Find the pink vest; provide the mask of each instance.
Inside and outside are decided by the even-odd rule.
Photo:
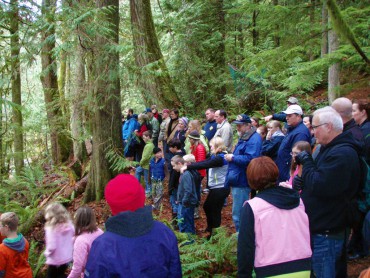
[[[300,200],[300,205],[296,208],[290,210],[280,209],[258,197],[256,197],[248,201],[252,209],[254,216],[255,246],[256,244],[254,267],[260,267],[308,258],[312,255],[310,244],[310,238],[308,217],[305,211],[302,200]]]

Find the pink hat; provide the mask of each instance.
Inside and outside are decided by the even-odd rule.
[[[170,111],[169,109],[163,109],[162,111],[162,115],[164,113],[168,113],[169,115]]]
[[[107,202],[111,210],[113,216],[121,212],[128,211],[135,211],[140,208],[144,206],[145,202],[145,193],[144,189],[139,182],[134,176],[127,174],[119,174],[114,178],[109,181],[105,189],[105,197]]]

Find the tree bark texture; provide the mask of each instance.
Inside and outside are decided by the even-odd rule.
[[[322,28],[322,32],[321,51],[321,57],[322,57],[328,53],[328,12],[326,2],[326,0],[323,1],[322,10],[322,22],[321,20]]]
[[[329,67],[328,76],[328,96],[329,104],[331,104],[337,97],[339,92],[340,80],[340,63],[336,62]],[[333,29],[328,32],[329,44],[329,53],[335,52],[339,47],[339,39],[337,34]]]
[[[162,103],[164,107],[180,107],[180,102],[171,80],[167,67],[160,49],[153,21],[151,9],[150,0],[144,0],[140,1],[130,0],[131,27],[133,39],[135,60],[138,70],[138,74],[144,100],[150,105],[149,101],[158,103]]]
[[[85,73],[84,52],[83,47],[79,44],[77,45],[76,66],[76,74],[74,75],[76,79],[76,85],[73,91],[71,110],[72,110],[71,125],[71,130],[73,141],[73,146],[74,158],[82,162],[86,161],[87,155],[86,148],[84,140],[83,119],[83,113],[84,109],[82,104],[84,99],[87,95],[86,90],[86,77]]]
[[[23,124],[22,109],[21,84],[20,61],[19,55],[20,53],[19,30],[19,23],[18,0],[10,0],[10,29],[11,37],[10,41],[11,51],[11,76],[12,98],[12,102],[16,105],[12,107],[13,116],[12,114],[13,123],[12,127],[14,132],[14,162],[16,174],[19,175],[24,165],[24,157],[23,134],[23,129],[22,131]]]
[[[53,26],[54,22],[54,12],[56,8],[56,4],[55,0],[42,0],[42,13],[47,22],[42,33],[42,40],[43,44],[41,54],[42,72],[40,78],[43,86],[46,109],[50,133],[52,156],[53,160],[56,164],[67,161],[71,153],[72,147],[72,142],[67,133],[63,119],[63,113],[62,113],[57,80],[57,68],[55,59],[52,56],[52,52],[55,46],[55,30]]]
[[[84,198],[85,202],[102,199],[105,186],[115,173],[110,168],[110,163],[106,157],[107,150],[111,148],[118,149],[122,149],[121,128],[120,93],[119,66],[119,57],[118,52],[109,49],[112,44],[118,44],[119,16],[119,0],[97,0],[96,3],[97,8],[101,8],[110,7],[109,13],[107,9],[102,9],[103,19],[111,28],[110,32],[104,33],[100,32],[96,38],[95,51],[95,63],[93,66],[93,75],[95,80],[93,94],[92,96],[94,105],[91,117],[92,137],[92,154],[90,175]]]

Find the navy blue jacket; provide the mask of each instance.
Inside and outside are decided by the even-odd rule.
[[[204,132],[205,130],[205,135],[209,141],[213,138],[217,130],[217,122],[214,120],[210,122],[208,120],[207,122],[203,128]]]
[[[252,135],[245,140],[245,139],[240,138],[237,143],[234,150],[233,155],[234,155],[232,161],[229,162],[229,166],[228,171],[226,178],[225,185],[226,188],[231,187],[250,187],[247,180],[246,171],[247,167],[251,160],[261,155],[262,142],[262,138],[258,133],[254,131]]]
[[[158,221],[154,221],[152,216],[151,207],[147,206],[139,209],[134,212],[128,211],[120,213],[108,219],[106,223],[106,232],[95,240],[92,245],[89,254],[85,270],[85,278],[131,277],[133,278],[142,277],[152,278],[175,277],[182,277],[181,266],[176,236],[168,227]]]
[[[334,138],[329,144],[321,146],[319,154],[314,161],[304,162],[302,175],[304,187],[301,193],[301,197],[304,203],[309,220],[311,233],[324,233],[332,231],[337,232],[343,230],[347,224],[347,219],[346,219],[349,201],[357,194],[360,178],[360,172],[359,155],[362,151],[362,147],[353,137],[351,133],[345,132]]]
[[[187,207],[191,207],[195,208],[199,203],[196,186],[200,183],[201,179],[200,175],[197,170],[187,170],[181,175],[180,179],[177,196],[178,201],[182,206]]]
[[[279,182],[289,180],[290,176],[290,168],[292,156],[289,154],[292,152],[292,148],[295,143],[299,141],[305,141],[311,144],[311,136],[310,132],[306,126],[305,126],[302,121],[296,126],[294,127],[289,126],[287,134],[281,143],[278,151],[278,155],[275,161],[278,167],[279,171]]]
[[[281,143],[285,137],[286,136],[280,135],[282,136],[274,136],[269,140],[265,140],[263,141],[262,150],[262,155],[268,156],[275,161],[276,160],[278,151]]]

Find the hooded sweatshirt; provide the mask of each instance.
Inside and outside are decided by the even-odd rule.
[[[0,246],[0,277],[7,277],[28,278],[32,278],[32,271],[28,262],[29,242],[19,233],[17,238],[11,239],[6,238]]]
[[[259,191],[256,197],[244,203],[241,213],[241,218],[238,242],[238,277],[252,277],[253,267],[257,277],[268,277],[278,275],[305,271],[309,271],[311,267],[310,262],[312,254],[310,244],[310,238],[308,218],[305,212],[303,203],[300,199],[299,194],[294,190],[283,187],[278,186]]]

